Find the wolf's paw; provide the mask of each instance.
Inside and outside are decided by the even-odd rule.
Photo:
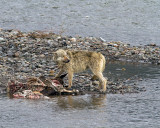
[[[106,94],[106,90],[101,89],[100,91],[99,89],[99,93],[102,94]]]
[[[72,88],[68,86],[66,86],[64,87],[68,90],[72,90]]]

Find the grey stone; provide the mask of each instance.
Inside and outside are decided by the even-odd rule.
[[[8,56],[11,57],[15,54],[13,52],[9,50],[7,53]]]

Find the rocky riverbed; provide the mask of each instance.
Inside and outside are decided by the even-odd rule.
[[[128,44],[121,42],[108,42],[101,38],[87,37],[83,38],[78,36],[77,37],[63,36],[50,32],[42,32],[38,31],[34,32],[23,32],[16,30],[6,30],[0,29],[0,72],[1,72],[0,76],[0,80],[1,92],[3,92],[5,86],[9,79],[18,79],[23,80],[30,76],[41,76],[41,75],[54,77],[58,70],[55,64],[52,60],[52,53],[56,50],[60,48],[67,49],[75,49],[90,50],[100,52],[105,55],[106,59],[110,61],[114,60],[131,62],[146,63],[154,64],[159,65],[160,63],[160,47],[155,44],[149,44],[145,46],[132,46]],[[127,93],[143,91],[146,90],[133,85],[128,84],[126,81],[118,81],[114,82],[109,80],[107,93]],[[82,90],[95,91],[94,88],[99,83],[96,81],[90,81],[91,76],[87,73],[78,75],[75,75],[75,77],[73,85],[76,85],[72,88],[78,88]],[[65,79],[66,83],[67,85],[67,79]]]

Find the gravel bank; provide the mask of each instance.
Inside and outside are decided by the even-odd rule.
[[[48,76],[53,74],[53,70],[57,74],[57,69],[55,63],[51,61],[52,57],[52,52],[60,48],[69,49],[76,49],[91,50],[95,51],[100,52],[105,56],[107,60],[114,60],[132,62],[148,63],[153,64],[160,65],[160,47],[155,44],[151,44],[144,46],[131,46],[130,44],[126,44],[122,42],[108,42],[101,38],[88,37],[84,38],[78,37],[61,36],[50,32],[31,32],[27,33],[16,30],[6,30],[0,29],[0,70],[1,74],[0,79],[1,92],[3,92],[3,89],[8,81],[8,79],[19,79],[23,80],[30,76],[42,76],[40,75]],[[126,81],[117,82],[113,82],[109,81],[107,93],[123,93],[138,92],[141,90],[145,90],[137,87],[124,84]],[[90,75],[86,74],[76,75],[73,83],[77,88],[86,90],[90,91],[94,91],[93,86],[97,84],[97,81],[92,82],[90,80]]]

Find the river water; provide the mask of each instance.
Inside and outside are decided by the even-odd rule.
[[[134,79],[136,80],[132,81],[137,84],[138,87],[145,87],[146,91],[145,92],[126,94],[109,94],[105,95],[95,94],[89,94],[77,96],[59,96],[53,97],[48,100],[38,100],[16,99],[11,99],[4,94],[0,94],[0,127],[3,128],[41,128],[54,128],[52,127],[61,128],[82,128],[80,127],[89,128],[151,128],[160,128],[160,101],[160,70],[159,66],[148,65],[118,64],[108,64],[106,71],[104,75],[109,77],[109,79],[113,79],[117,77],[121,79],[126,79],[130,78],[134,76],[141,80]],[[127,69],[125,71],[119,70],[123,68]]]
[[[108,41],[121,41],[135,45],[153,43],[160,44],[160,8],[160,0],[70,0],[66,1],[62,0],[18,0],[0,0],[0,27],[6,29],[18,29],[24,31],[31,31],[36,30],[51,31],[62,34],[72,36],[78,35],[83,36],[90,36],[101,37]]]

